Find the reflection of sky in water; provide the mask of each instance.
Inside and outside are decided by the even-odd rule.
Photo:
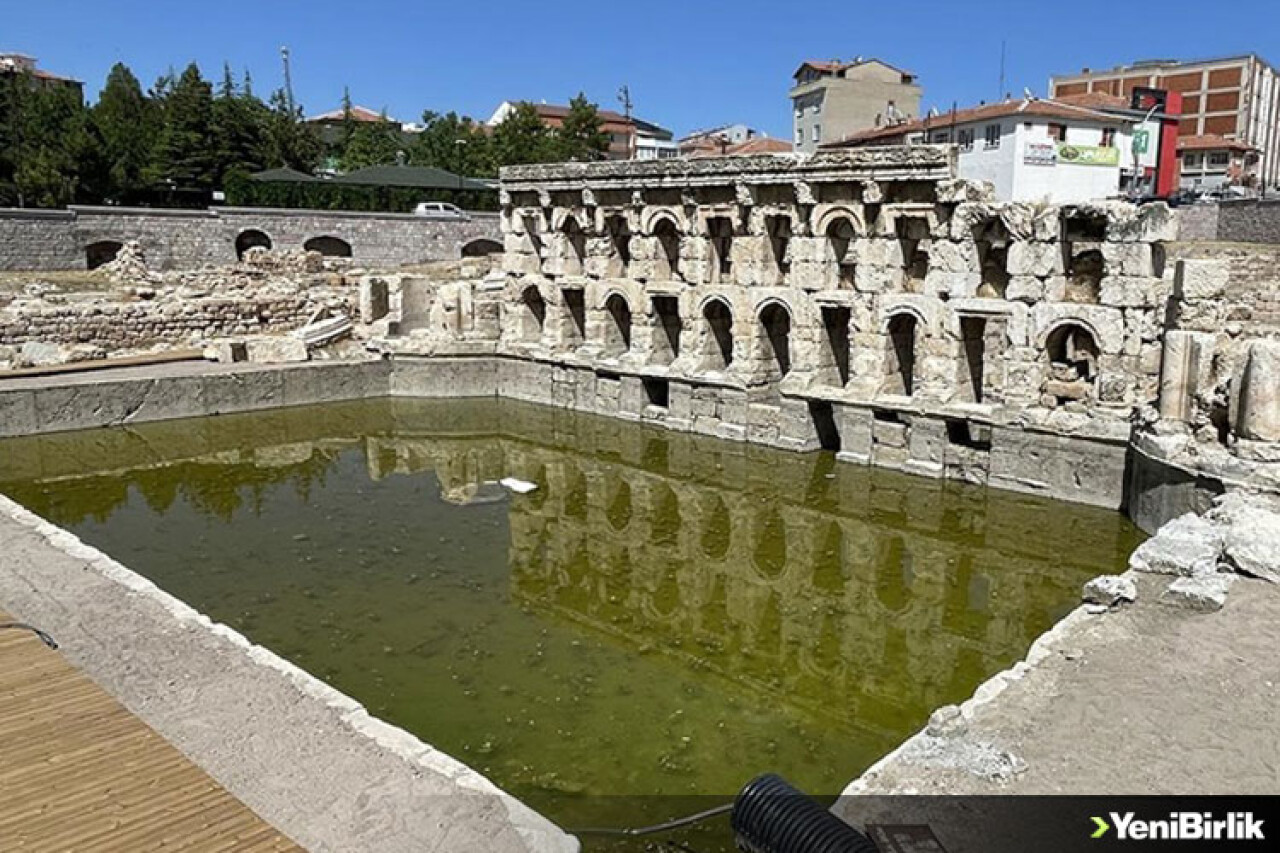
[[[374,711],[476,767],[554,817],[572,814],[572,794],[731,794],[758,771],[777,771],[810,792],[834,792],[923,723],[933,707],[965,698],[981,680],[1020,657],[1033,639],[1076,602],[1083,580],[1121,565],[1137,534],[1119,514],[837,464],[829,456],[788,454],[508,403],[381,401],[0,442],[0,488],[191,603],[347,691]],[[509,474],[540,485],[529,495],[512,496],[493,483]]]

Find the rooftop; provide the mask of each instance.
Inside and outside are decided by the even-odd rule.
[[[913,79],[917,76],[912,72],[875,58],[857,57],[849,61],[843,61],[839,58],[829,59],[814,59],[806,60],[799,65],[793,73],[793,77],[799,75],[804,68],[808,67],[820,72],[830,74],[838,74],[848,69],[869,64],[879,64],[905,76]]]
[[[1006,101],[951,111],[894,125],[887,125],[853,133],[839,140],[824,144],[822,148],[835,148],[858,145],[961,124],[967,124],[1014,116],[1029,116],[1093,122],[1111,122],[1128,120],[1109,113],[1105,113],[1093,108],[1066,102],[1066,99],[1052,100],[1032,98]],[[1125,105],[1123,98],[1118,98],[1121,106]]]
[[[398,123],[395,119],[388,116],[382,111],[378,111],[359,105],[352,105],[350,109],[350,117],[352,121],[371,123],[379,122]],[[318,123],[343,121],[346,117],[346,110],[340,106],[339,108],[307,118],[306,122]]]
[[[1182,137],[1178,139],[1178,151],[1194,151],[1227,150],[1241,152],[1252,152],[1258,149],[1240,140],[1231,139],[1218,135],[1207,134]]]

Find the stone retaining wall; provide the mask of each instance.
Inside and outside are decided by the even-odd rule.
[[[234,262],[244,245],[260,245],[263,237],[273,249],[302,249],[315,238],[332,238],[346,244],[355,263],[387,267],[456,258],[501,240],[496,215],[476,212],[469,221],[435,219],[405,214],[246,208],[215,208],[194,211],[97,207],[73,207],[64,211],[0,209],[0,270],[81,270],[90,265],[90,247],[137,241],[154,268],[176,269]]]

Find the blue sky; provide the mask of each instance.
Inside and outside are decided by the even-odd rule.
[[[93,99],[113,62],[125,61],[147,86],[166,68],[196,60],[209,78],[220,78],[223,60],[250,70],[260,95],[281,85],[280,45],[291,47],[296,97],[312,113],[334,108],[347,84],[355,102],[388,112],[403,121],[417,120],[424,108],[486,117],[503,99],[565,102],[580,89],[604,107],[617,109],[616,91],[625,82],[631,89],[636,114],[680,132],[740,120],[782,138],[790,137],[789,76],[803,58],[875,56],[918,73],[925,88],[925,107],[970,104],[998,97],[1001,41],[1007,42],[1006,89],[1020,95],[1024,86],[1043,95],[1049,74],[1154,57],[1193,58],[1253,52],[1280,63],[1280,4],[1274,0],[1235,0],[1228,7],[1180,0],[1068,0],[1056,3],[996,0],[837,2],[658,0],[617,3],[578,0],[437,2],[400,0],[223,0],[213,3],[124,0],[0,0],[0,49],[32,53],[48,69],[83,79]]]

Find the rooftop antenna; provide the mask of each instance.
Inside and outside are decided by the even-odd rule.
[[[1001,46],[999,85],[998,95],[1005,92],[1006,74],[1006,40],[1002,39]]]
[[[291,77],[289,48],[283,45],[280,50],[282,59],[284,79],[286,102],[290,115],[294,114],[295,108]]]
[[[617,96],[618,100],[624,108],[624,115],[630,120],[633,104],[628,85],[624,84],[620,87]]]

